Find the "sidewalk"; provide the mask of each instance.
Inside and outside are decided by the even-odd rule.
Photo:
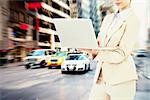
[[[0,69],[7,68],[15,67],[19,66],[23,66],[23,62],[16,62],[12,63],[9,63],[2,66],[0,66]]]

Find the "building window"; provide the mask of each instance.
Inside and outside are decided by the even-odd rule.
[[[56,9],[60,10],[60,7],[57,3],[53,2],[52,3],[52,7]]]
[[[52,23],[50,23],[50,25],[51,29],[56,31],[55,25]]]
[[[10,19],[14,20],[14,10],[10,9]]]
[[[17,11],[14,11],[14,18],[17,22],[18,20],[18,16],[19,16]]]
[[[67,0],[66,3],[69,7],[69,0]]]
[[[32,30],[32,35],[33,33],[32,37],[33,35],[33,40],[37,40],[37,32],[34,28],[34,30]]]
[[[49,24],[50,23],[43,20],[40,20],[39,25],[40,23],[40,27],[45,28],[50,28]]]
[[[51,17],[54,18],[65,18],[57,14],[52,12],[52,13]]]
[[[16,55],[21,55],[21,51],[19,45],[16,49]]]
[[[70,15],[70,11],[63,8],[63,12],[69,15]]]
[[[56,42],[60,42],[58,35],[54,35],[55,41]]]
[[[13,33],[14,37],[18,38],[22,38],[25,39],[26,38],[27,30],[23,30],[16,26],[14,27],[13,28]]]
[[[50,17],[48,13],[48,10],[47,10],[43,8],[39,9],[38,8],[38,13],[46,16]]]
[[[39,42],[50,43],[49,40],[50,42],[50,35],[49,34],[41,33],[39,35]]]
[[[29,24],[32,25],[33,25],[33,19],[30,15],[29,17]]]
[[[29,16],[26,16],[25,19],[25,23],[29,24]]]
[[[25,22],[25,14],[21,12],[19,14],[19,19],[21,22]]]
[[[48,0],[43,0],[43,3],[44,1],[47,5],[48,4]]]

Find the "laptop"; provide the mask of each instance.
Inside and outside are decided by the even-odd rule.
[[[62,47],[73,48],[79,48],[94,49],[98,48],[98,46],[95,34],[92,23],[90,19],[65,19],[61,18],[57,19],[58,18],[54,19],[53,20],[55,26],[56,30],[56,31],[58,34],[60,41]]]
[[[95,33],[93,27],[91,19],[82,19],[84,18],[76,19],[70,19],[58,18],[54,18],[53,20],[56,30],[56,31],[58,34],[60,41],[62,47],[71,48],[77,48],[92,49],[107,50],[111,50],[115,48],[99,48],[98,45]]]

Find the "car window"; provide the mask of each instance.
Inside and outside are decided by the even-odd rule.
[[[66,59],[67,60],[79,60],[77,59],[81,56],[79,55],[68,55]]]
[[[83,56],[81,56],[77,59],[80,60],[84,60],[87,59]]]
[[[68,55],[64,52],[60,52],[56,53],[56,56],[62,57]]]
[[[45,51],[40,50],[37,50],[33,51],[29,54],[32,56],[40,56],[44,55]]]
[[[66,60],[86,60],[87,58],[83,55],[71,55],[67,56]]]
[[[145,54],[137,54],[136,57],[147,57],[147,55]]]
[[[147,57],[148,55],[148,53],[146,52],[142,52],[140,51],[136,53],[135,57]]]

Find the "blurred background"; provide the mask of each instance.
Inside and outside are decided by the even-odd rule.
[[[0,3],[0,58],[0,62],[4,64],[5,63],[7,63],[6,58],[7,60],[7,55],[8,55],[14,58],[14,62],[21,61],[30,51],[35,49],[44,48],[61,49],[60,42],[54,25],[52,21],[52,18],[90,18],[92,21],[96,36],[100,31],[101,22],[106,15],[113,12],[115,9],[114,5],[111,0],[7,0],[3,1],[1,0]],[[132,5],[135,11],[141,22],[141,26],[139,38],[140,46],[137,47],[149,49],[150,48],[149,43],[150,45],[150,16],[150,10],[149,0],[133,0]]]
[[[113,13],[116,9],[115,5],[113,4],[112,0],[0,0],[0,81],[0,100],[87,100],[91,89],[96,67],[96,62],[90,58],[90,57],[87,53],[88,57],[83,54],[83,55],[75,49],[61,47],[60,41],[53,22],[52,18],[86,18],[91,19],[94,29],[96,38],[100,30],[101,24],[104,18],[108,14]],[[150,53],[150,0],[132,0],[132,7],[140,21],[141,25],[138,34],[137,32],[139,43],[135,47],[138,49],[133,53],[133,57],[135,62],[138,74],[139,79],[137,82],[137,92],[134,100],[150,100],[149,94],[150,94]],[[63,59],[69,60],[77,56],[78,57],[82,56],[83,60],[87,59],[87,64],[91,64],[87,70],[85,64],[75,60],[75,64],[67,62],[66,66],[72,65],[74,67],[73,72],[77,69],[78,64],[83,66],[79,69],[88,73],[80,74],[65,74],[62,72],[66,69],[61,67],[61,63],[65,60]],[[43,68],[30,68],[37,65],[37,63]],[[57,67],[58,64],[60,68],[56,70],[50,67]],[[68,53],[74,53],[69,56],[68,57]],[[46,51],[49,49],[55,51]],[[45,67],[47,62],[48,67],[49,68]],[[33,56],[36,54],[39,56]],[[68,71],[70,70],[67,66]],[[59,52],[64,51],[66,52]]]

